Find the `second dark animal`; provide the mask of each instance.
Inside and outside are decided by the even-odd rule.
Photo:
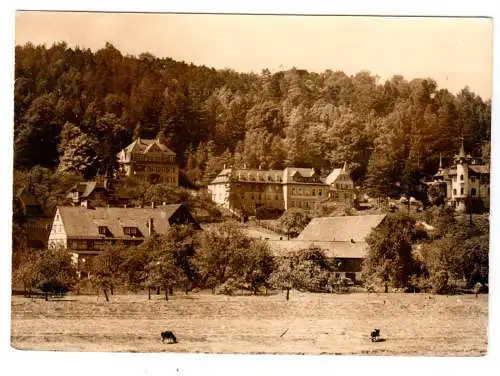
[[[378,329],[374,329],[371,333],[371,341],[373,342],[378,340],[380,336],[380,330]]]
[[[165,332],[161,332],[162,343],[163,342],[166,340],[170,343],[177,343],[177,340],[173,332],[171,331],[163,331]]]

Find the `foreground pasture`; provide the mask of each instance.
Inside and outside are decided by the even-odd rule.
[[[424,294],[311,294],[292,292],[288,302],[282,294],[266,296],[237,296],[233,297],[205,294],[173,295],[168,302],[155,294],[150,302],[145,295],[129,295],[111,296],[109,304],[95,296],[71,296],[47,302],[16,296],[12,297],[12,324],[11,343],[16,349],[88,351],[163,352],[247,353],[313,354],[340,354],[473,356],[484,355],[487,350],[488,295],[441,296],[431,296]],[[168,329],[174,331],[179,344],[161,343],[160,332]],[[383,341],[372,343],[368,337],[372,328],[380,328]]]

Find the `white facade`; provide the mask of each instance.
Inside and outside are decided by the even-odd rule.
[[[243,209],[250,212],[261,206],[271,209],[286,210],[291,208],[312,209],[319,203],[328,200],[331,196],[330,191],[341,192],[352,197],[353,182],[344,166],[344,169],[336,169],[326,180],[321,178],[312,168],[302,168],[288,167],[283,170],[235,169],[228,169],[224,168],[208,186],[208,190],[214,202],[230,210],[234,208]]]
[[[455,164],[448,168],[443,168],[441,161],[439,170],[435,177],[446,184],[446,196],[448,200],[456,205],[459,210],[465,210],[466,201],[470,199],[481,199],[487,209],[489,206],[489,199],[490,173],[488,164],[479,164],[475,163],[470,155],[466,155],[463,144],[458,155],[454,157]]]

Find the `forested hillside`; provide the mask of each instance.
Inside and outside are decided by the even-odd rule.
[[[313,167],[328,171],[347,162],[357,183],[380,193],[386,192],[392,183],[409,184],[425,174],[435,174],[441,152],[444,164],[450,163],[464,136],[466,151],[479,159],[489,159],[491,102],[484,100],[466,88],[456,95],[438,87],[431,77],[408,81],[400,75],[384,82],[368,71],[349,76],[340,71],[310,72],[298,69],[272,73],[265,69],[259,74],[238,73],[231,70],[220,70],[157,57],[145,52],[138,56],[125,56],[110,44],[95,52],[88,49],[70,48],[63,42],[50,47],[29,45],[17,46],[15,52],[14,166],[18,170],[27,170],[39,165],[63,172],[78,172],[88,179],[98,173],[112,173],[116,167],[115,154],[135,137],[152,138],[159,135],[178,155],[178,161],[190,179],[199,186],[205,184],[225,165],[270,168],[282,168],[286,166]]]

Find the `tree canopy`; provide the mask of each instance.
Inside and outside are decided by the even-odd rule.
[[[63,171],[74,171],[89,177],[96,173],[111,173],[117,168],[115,154],[135,137],[152,138],[160,135],[177,154],[180,166],[194,183],[204,186],[226,165],[269,168],[282,168],[287,165],[318,168],[328,171],[347,161],[357,185],[367,185],[377,192],[386,193],[391,183],[410,184],[420,176],[436,172],[440,153],[445,165],[451,163],[463,135],[467,152],[478,158],[489,158],[491,118],[491,101],[482,99],[466,87],[456,94],[440,88],[432,78],[417,78],[410,81],[397,75],[384,82],[366,70],[350,76],[341,71],[310,72],[294,68],[274,73],[264,69],[261,73],[238,73],[228,69],[218,70],[145,54],[137,56],[124,55],[109,43],[97,51],[70,47],[64,42],[50,46],[18,45],[15,50],[15,70],[14,163],[16,169],[27,170],[36,165]]]

